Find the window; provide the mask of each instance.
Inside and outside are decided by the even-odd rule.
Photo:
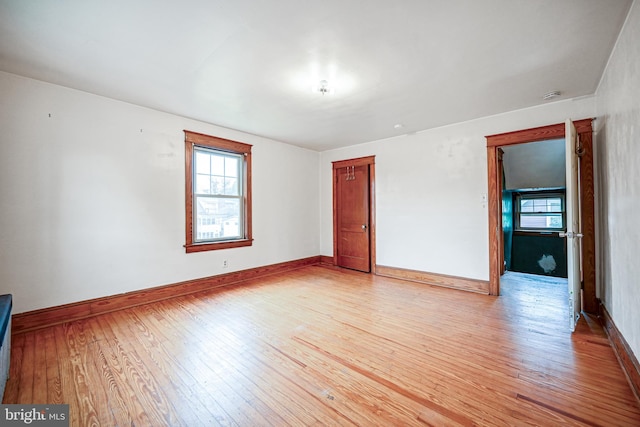
[[[542,231],[553,230],[564,230],[565,206],[564,195],[560,194],[521,194],[517,196],[517,228],[520,230]]]
[[[185,130],[186,232],[186,253],[252,245],[251,228],[251,145],[188,131]]]

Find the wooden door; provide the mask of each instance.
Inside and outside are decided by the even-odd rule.
[[[339,266],[365,272],[372,272],[372,195],[371,188],[372,164],[362,159],[354,159],[350,161],[334,162],[334,263]]]
[[[570,327],[574,332],[576,323],[580,315],[581,309],[580,299],[581,281],[581,253],[580,238],[582,237],[580,221],[579,188],[578,172],[577,137],[576,129],[571,120],[567,120],[565,134],[566,148],[565,152],[566,162],[566,233],[560,233],[560,236],[567,238],[567,261],[570,315]]]

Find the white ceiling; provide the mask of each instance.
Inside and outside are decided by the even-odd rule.
[[[323,0],[0,0],[0,70],[46,81],[317,150],[347,146],[541,104],[544,92],[561,90],[563,99],[593,94],[630,7],[632,0]],[[325,78],[335,87],[335,93],[324,96],[310,88]]]

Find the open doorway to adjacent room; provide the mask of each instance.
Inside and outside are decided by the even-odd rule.
[[[503,268],[500,280],[502,297],[510,300],[514,310],[529,315],[530,327],[539,327],[542,331],[556,327],[561,331],[566,331],[566,320],[568,313],[567,251],[566,239],[560,235],[566,230],[566,183],[565,138],[547,140],[500,147],[502,170],[502,236]]]
[[[564,139],[548,140],[502,147],[502,222],[504,263],[503,271],[516,272],[567,279],[567,264],[566,239],[560,236],[561,232],[566,231],[565,146]]]
[[[586,119],[501,134],[487,136],[487,154],[488,170],[490,294],[501,295],[502,282],[511,278],[511,272],[518,269],[530,279],[545,278],[546,282],[564,281],[567,276],[578,279],[564,282],[573,286],[565,286],[573,312],[581,306],[586,313],[597,313],[598,307],[595,292],[595,232],[592,130],[592,119]],[[562,182],[559,170],[552,172],[549,157],[558,156],[557,163],[567,165],[565,158],[567,147],[571,147],[571,170],[579,170],[579,178],[572,179],[571,192],[576,197],[569,197],[569,193],[565,191],[567,174]],[[560,233],[577,242],[579,236],[581,244],[577,252],[574,244],[570,251],[582,257],[579,261],[582,271],[568,268],[576,265],[575,258],[567,259],[567,243]],[[576,213],[581,221],[581,232],[573,232]],[[540,167],[535,180],[524,177],[525,173],[535,171]],[[504,157],[522,157],[512,165]],[[579,200],[580,204],[567,209],[569,201]],[[584,304],[575,304],[582,292]],[[570,145],[565,138],[570,129],[571,134]],[[535,150],[544,154],[534,155]],[[579,161],[574,163],[577,154]]]
[[[538,313],[539,327],[546,330],[555,326],[562,330],[566,330],[565,320],[568,315],[567,252],[566,239],[559,235],[566,230],[565,139],[560,138],[500,147],[502,162],[502,229],[503,273],[500,279],[502,294],[518,310],[525,310],[531,314]]]

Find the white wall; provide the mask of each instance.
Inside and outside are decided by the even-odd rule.
[[[640,250],[640,224],[637,219],[640,207],[640,4],[636,1],[633,5],[624,27],[596,93],[596,105],[599,117],[596,128],[597,177],[599,186],[599,237],[598,241],[600,292],[600,297],[621,333],[629,344],[636,357],[640,357],[640,265],[638,261]]]
[[[16,313],[259,266],[317,255],[319,251],[318,153],[273,141],[70,89],[0,72],[0,293],[13,293]],[[253,216],[254,246],[202,253],[184,254],[184,137],[183,128],[253,144]],[[228,260],[230,268],[222,269],[222,260]]]
[[[561,101],[534,108],[512,112],[408,135],[325,152],[321,156],[321,254],[333,255],[332,226],[332,161],[371,155],[376,155],[376,172],[377,264],[484,280],[489,279],[488,252],[488,212],[482,197],[488,192],[486,149],[486,135],[501,133],[564,122],[566,118],[579,119],[594,117],[595,109],[593,97],[579,100]]]

